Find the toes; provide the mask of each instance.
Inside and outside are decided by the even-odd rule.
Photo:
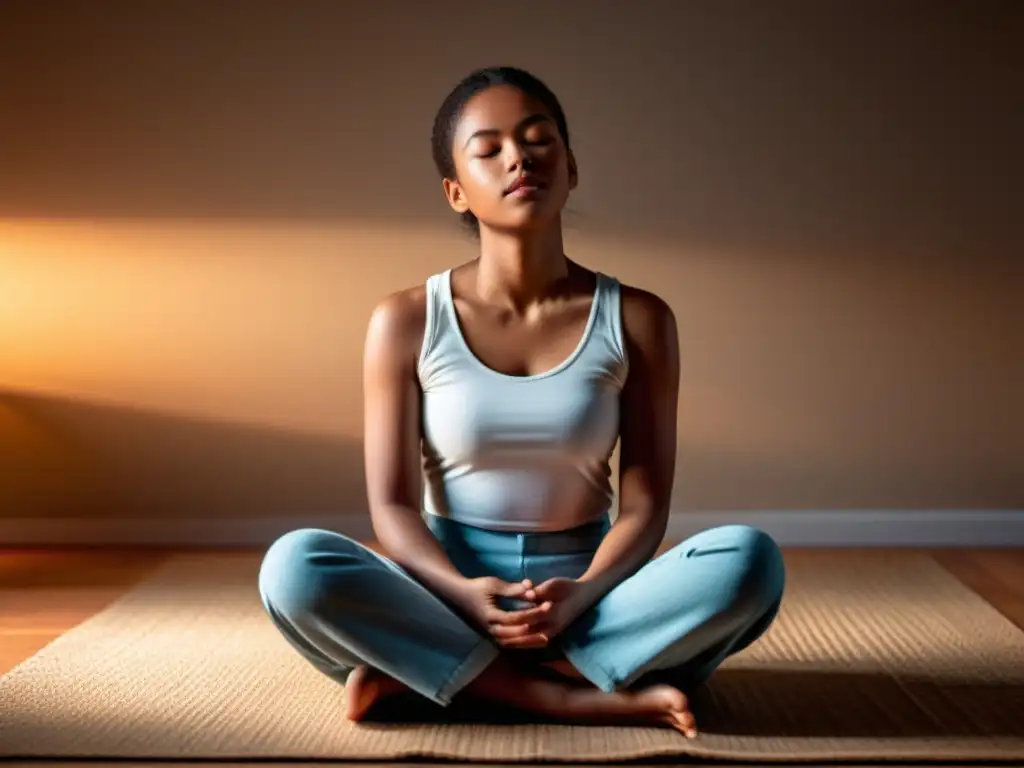
[[[687,738],[691,739],[696,738],[697,732],[693,716],[687,712],[674,713],[675,720],[679,728]]]

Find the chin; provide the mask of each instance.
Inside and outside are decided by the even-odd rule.
[[[551,226],[557,220],[551,217],[531,217],[527,219],[518,219],[514,221],[505,221],[498,223],[493,223],[488,225],[494,230],[512,234],[519,233],[525,234],[542,230]]]
[[[546,210],[539,206],[525,206],[513,215],[483,222],[488,226],[499,231],[514,232],[519,231],[526,232],[546,228],[559,221],[560,209],[552,211]]]

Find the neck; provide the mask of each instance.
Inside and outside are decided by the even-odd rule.
[[[564,254],[560,221],[550,226],[526,232],[502,232],[482,226],[480,233],[481,247],[475,283],[478,295],[487,302],[503,304],[520,311],[560,291],[569,273],[569,263]]]

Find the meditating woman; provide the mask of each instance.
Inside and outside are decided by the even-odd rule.
[[[312,665],[345,684],[346,716],[359,721],[380,698],[409,689],[441,706],[466,696],[569,722],[664,724],[694,738],[697,727],[685,693],[705,681],[726,657],[743,649],[765,632],[779,611],[785,580],[784,557],[771,537],[755,527],[728,524],[703,530],[653,559],[666,531],[676,458],[679,361],[676,319],[668,305],[655,294],[583,267],[564,254],[560,212],[579,179],[565,117],[556,97],[535,77],[514,68],[489,68],[469,74],[443,101],[433,126],[433,153],[448,203],[479,235],[479,256],[381,300],[369,320],[364,359],[366,476],[373,529],[386,557],[335,531],[305,528],[284,534],[266,552],[258,580],[263,605],[284,636]],[[611,520],[610,458],[619,439],[619,513]]]

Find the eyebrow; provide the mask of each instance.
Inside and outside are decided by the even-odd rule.
[[[552,122],[550,118],[546,115],[538,113],[529,116],[522,120],[516,128],[520,130],[534,124],[542,122]],[[497,129],[481,129],[470,135],[464,144],[464,149],[474,139],[483,136],[497,135],[501,132]]]

